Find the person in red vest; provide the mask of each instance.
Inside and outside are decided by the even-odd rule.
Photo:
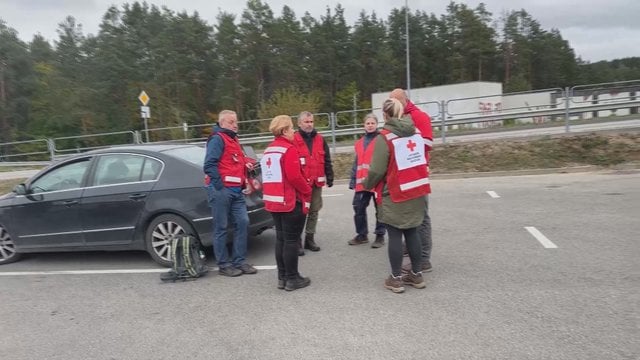
[[[214,126],[213,131],[207,142],[205,159],[203,168],[207,187],[209,203],[211,208],[214,222],[214,235],[213,244],[220,275],[235,277],[244,274],[257,274],[257,269],[246,262],[247,244],[247,229],[249,221],[243,188],[246,186],[247,170],[253,167],[251,160],[245,156],[237,136],[238,126],[237,116],[235,112],[230,110],[224,110],[219,113],[218,125]],[[234,225],[233,253],[230,259],[227,247],[227,231],[229,223]]]
[[[312,191],[311,206],[308,213],[305,231],[305,242],[303,248],[300,240],[300,246],[299,255],[304,255],[304,249],[308,249],[312,251],[319,251],[320,247],[315,242],[315,236],[319,212],[323,205],[322,200],[322,189],[325,185],[329,187],[333,187],[334,176],[329,148],[322,135],[318,133],[314,127],[314,115],[307,111],[300,112],[297,122],[298,126],[298,130],[295,134],[294,142],[300,154],[300,160],[306,177],[311,181]]]
[[[383,194],[378,199],[378,220],[385,224],[389,239],[388,254],[392,274],[383,282],[386,288],[396,293],[404,292],[404,284],[423,289],[426,285],[422,277],[420,261],[421,255],[421,247],[418,229],[424,218],[424,197],[431,191],[426,163],[425,150],[420,133],[409,118],[402,118],[405,109],[397,99],[387,99],[383,104],[382,110],[386,124],[374,141],[373,155],[367,176],[363,182],[364,189],[371,191],[377,188]],[[402,276],[403,236],[412,262],[412,269],[406,274]]]
[[[431,120],[428,114],[421,110],[409,100],[404,90],[397,88],[390,93],[390,98],[398,99],[404,107],[404,114],[410,116],[416,128],[420,131],[424,145],[427,162],[426,166],[429,167],[429,154],[433,145],[433,136]],[[429,214],[429,207],[428,196],[425,196],[424,219],[419,228],[419,232],[421,240],[421,248],[422,252],[421,261],[422,272],[428,272],[432,271],[431,257],[432,247],[432,239],[431,220]],[[406,265],[403,269],[405,272],[410,270],[410,265]]]
[[[298,270],[298,241],[304,228],[306,215],[309,209],[312,190],[308,180],[303,173],[299,154],[294,143],[294,130],[291,118],[286,115],[278,115],[271,121],[269,129],[275,137],[274,141],[266,148],[261,159],[261,165],[263,185],[263,198],[267,212],[271,212],[275,223],[276,233],[276,239],[275,254],[278,272],[278,288],[290,291],[308,286],[311,280],[307,277],[302,277]]]
[[[348,241],[348,245],[359,245],[369,242],[368,235],[368,229],[367,208],[372,199],[376,210],[376,219],[377,217],[377,204],[375,198],[381,195],[370,191],[365,191],[361,182],[366,178],[373,153],[373,149],[372,140],[380,133],[377,129],[378,123],[378,118],[372,113],[368,113],[364,119],[364,126],[365,134],[354,144],[355,152],[355,156],[354,163],[351,170],[349,189],[355,190],[354,197],[352,203],[354,210],[354,220],[356,231],[356,236],[352,239]],[[383,224],[376,220],[374,233],[376,236],[375,240],[371,246],[373,248],[379,248],[383,246],[385,242],[385,229]]]

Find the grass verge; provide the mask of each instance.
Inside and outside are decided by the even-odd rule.
[[[579,135],[547,137],[531,139],[505,140],[488,141],[440,145],[436,145],[430,155],[431,159],[430,170],[432,174],[461,173],[474,173],[516,170],[571,167],[586,165],[593,165],[603,167],[609,167],[625,163],[640,162],[640,132],[627,132],[623,133],[595,133]],[[354,160],[353,153],[347,154],[336,154],[333,160],[336,179],[345,179],[349,177],[349,173]]]

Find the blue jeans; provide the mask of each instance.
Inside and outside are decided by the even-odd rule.
[[[240,192],[235,192],[225,187],[221,190],[216,190],[211,184],[207,187],[210,206],[214,222],[213,227],[214,233],[213,246],[219,269],[231,266],[238,267],[246,262],[248,227],[249,221],[244,194]],[[229,257],[227,245],[229,223],[233,224],[233,252],[231,260]]]
[[[385,226],[377,220],[377,204],[373,193],[368,191],[360,191],[355,193],[352,203],[354,210],[354,221],[357,235],[367,236],[369,231],[368,227],[367,208],[372,199],[376,210],[376,222],[374,234],[379,235],[385,235]]]

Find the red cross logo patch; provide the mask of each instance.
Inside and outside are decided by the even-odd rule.
[[[406,146],[407,146],[408,150],[409,149],[412,153],[417,145],[416,143],[411,140],[409,140],[409,141]]]

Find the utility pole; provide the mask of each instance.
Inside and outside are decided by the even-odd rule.
[[[406,51],[406,69],[407,87],[406,92],[407,90],[407,96],[411,97],[410,96],[411,83],[410,76],[410,58],[409,35],[409,13],[408,0],[405,0],[405,29]]]

